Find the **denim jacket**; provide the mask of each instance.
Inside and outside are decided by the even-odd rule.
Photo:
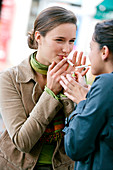
[[[64,137],[65,145],[65,150],[67,154],[71,159],[75,161],[75,170],[113,170],[113,73],[108,73],[110,74],[104,74],[97,76],[91,88],[86,97],[86,100],[82,101],[78,104],[76,109],[72,113],[69,117],[69,121],[64,130],[65,134],[65,139]]]

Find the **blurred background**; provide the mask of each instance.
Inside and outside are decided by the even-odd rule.
[[[18,64],[24,59],[29,56],[32,51],[32,50],[28,48],[27,43],[27,33],[32,30],[34,21],[36,17],[40,11],[47,7],[56,5],[64,7],[71,10],[76,14],[78,21],[77,39],[74,45],[74,49],[73,50],[83,51],[84,55],[88,56],[89,49],[89,45],[94,28],[95,24],[99,21],[107,19],[113,19],[113,0],[0,0],[0,71],[2,71],[8,68]],[[88,83],[92,83],[94,78],[89,71],[88,74],[87,79],[88,77]],[[0,115],[0,135],[3,130],[5,128]],[[88,57],[87,58],[87,62],[89,62]]]

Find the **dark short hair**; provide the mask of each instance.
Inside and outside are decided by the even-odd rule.
[[[35,31],[39,31],[42,36],[46,36],[47,33],[59,25],[66,23],[72,23],[76,25],[77,23],[77,19],[74,13],[71,11],[59,6],[51,6],[53,7],[49,7],[43,10],[37,17],[34,23],[34,28],[32,32],[29,32],[28,40],[28,44],[30,48],[37,49],[38,47],[38,45],[36,41],[35,40]]]
[[[103,46],[107,46],[109,48],[110,52],[112,52],[113,54],[113,19],[111,20],[106,20],[96,24],[93,36],[93,39],[100,45],[100,49],[102,49]]]

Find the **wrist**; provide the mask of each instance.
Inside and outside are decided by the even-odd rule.
[[[58,96],[50,89],[46,86],[45,85],[44,91],[45,91],[52,96],[57,100],[59,100]]]

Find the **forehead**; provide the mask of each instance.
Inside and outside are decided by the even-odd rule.
[[[95,46],[97,44],[95,40],[94,42],[93,38],[90,43],[91,46]]]
[[[61,24],[56,27],[50,31],[46,34],[47,36],[62,37],[63,35],[63,37],[67,35],[68,35],[73,38],[76,36],[76,25],[71,23],[64,23],[66,24]]]
[[[92,39],[90,43],[90,45],[92,49],[100,51],[99,44],[95,41]]]

